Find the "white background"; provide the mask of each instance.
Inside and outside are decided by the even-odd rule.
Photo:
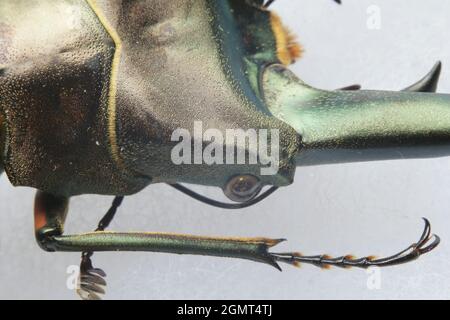
[[[381,289],[372,291],[367,287],[368,275],[364,270],[320,270],[308,265],[298,269],[286,266],[281,273],[267,266],[240,260],[144,253],[96,253],[94,263],[108,273],[108,299],[305,299],[320,298],[343,299],[450,298],[450,158],[432,160],[410,160],[298,168],[295,184],[280,191],[260,205],[236,213],[204,206],[163,185],[153,185],[138,195],[127,198],[112,226],[114,230],[145,230],[217,235],[286,237],[290,241],[277,248],[282,251],[296,250],[306,254],[327,253],[331,254],[382,255],[391,254],[415,241],[422,231],[422,215],[430,218],[435,232],[442,237],[442,244],[436,251],[410,264],[381,270]],[[450,2],[442,0],[371,0],[345,0],[341,7],[328,0],[278,0],[274,7],[299,37],[306,50],[305,57],[292,68],[302,79],[317,87],[331,89],[358,83],[369,89],[401,89],[423,76],[438,59],[444,62],[440,92],[450,92],[450,36],[446,33],[450,28]],[[26,188],[12,188],[4,174],[0,181],[0,298],[76,299],[75,293],[66,289],[67,267],[79,263],[79,254],[51,254],[41,251],[35,243],[33,232],[33,190]],[[66,230],[71,233],[91,230],[109,206],[111,197],[83,196],[72,199]],[[381,30],[367,29],[367,9],[371,4],[381,8]],[[220,190],[197,188],[208,195],[221,197]]]

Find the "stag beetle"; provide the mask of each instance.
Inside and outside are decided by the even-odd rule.
[[[277,189],[292,184],[296,167],[306,165],[403,158],[424,158],[450,155],[450,96],[435,93],[441,67],[440,62],[422,80],[400,92],[364,91],[355,85],[334,91],[320,90],[305,84],[286,67],[301,56],[302,49],[277,15],[268,8],[273,1],[253,0],[143,0],[139,1],[99,0],[24,1],[2,0],[0,6],[0,166],[14,186],[29,186],[37,189],[34,214],[36,239],[41,248],[47,251],[82,252],[79,295],[87,299],[98,299],[104,292],[104,271],[92,266],[93,251],[143,251],[216,256],[247,259],[268,264],[280,270],[279,262],[294,265],[309,263],[319,267],[350,267],[389,266],[411,261],[439,245],[439,237],[431,234],[428,219],[420,240],[398,254],[385,258],[343,256],[335,258],[326,255],[304,256],[298,253],[275,253],[269,250],[284,240],[261,238],[226,238],[157,233],[105,232],[125,196],[136,193],[151,184],[165,183],[198,200],[214,206],[230,209],[242,209],[265,199]],[[196,120],[206,128],[224,133],[228,129],[271,130],[278,133],[267,138],[269,142],[277,141],[277,171],[273,174],[262,174],[264,163],[217,163],[178,164],[173,162],[173,151],[179,141],[174,141],[173,134],[179,127],[193,132]],[[82,194],[114,195],[115,201],[94,232],[78,235],[64,235],[63,230],[70,197]],[[210,199],[192,191],[180,183],[221,187],[233,203],[224,203]],[[232,160],[240,153],[248,156],[258,154],[254,144],[247,142],[236,147]],[[192,145],[208,146],[214,142],[205,136],[191,138]],[[216,152],[227,148],[228,141],[215,144]]]

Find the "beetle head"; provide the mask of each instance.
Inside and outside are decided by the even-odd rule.
[[[300,143],[299,136],[293,128],[271,115],[262,98],[259,81],[263,69],[270,64],[284,62],[289,63],[299,55],[301,49],[282,25],[279,18],[261,6],[258,1],[161,1],[161,6],[143,1],[123,4],[118,21],[117,31],[122,41],[122,57],[119,69],[117,95],[117,149],[125,167],[140,175],[151,177],[154,182],[183,182],[224,187],[236,176],[244,177],[243,181],[254,181],[245,177],[256,177],[261,185],[286,185],[292,182],[295,169],[295,157]],[[235,197],[245,197],[241,191]],[[240,155],[246,156],[243,163]],[[152,22],[143,24],[143,20]]]
[[[231,199],[244,199],[264,185],[284,186],[292,182],[296,165],[443,155],[447,153],[450,128],[449,96],[411,92],[420,90],[412,86],[407,92],[341,91],[331,92],[315,89],[305,84],[285,68],[301,55],[301,48],[276,15],[263,7],[262,1],[253,0],[201,1],[183,1],[179,0],[150,8],[148,2],[130,2],[118,19],[118,33],[124,41],[118,86],[117,135],[118,148],[125,167],[141,175],[152,177],[154,182],[184,182],[223,187]],[[276,145],[278,153],[276,171],[266,176],[261,169],[268,166],[262,159],[259,145],[247,142],[235,149],[234,141],[221,139],[227,136],[227,130],[277,131],[279,136],[269,134],[264,152],[269,155],[268,147]],[[240,153],[258,158],[258,162],[240,164],[236,155]],[[205,149],[208,156],[223,153],[222,163],[205,160]],[[226,151],[230,148],[237,152],[226,160]],[[185,142],[188,149],[180,148],[180,142]]]

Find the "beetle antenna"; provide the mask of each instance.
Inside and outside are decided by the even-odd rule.
[[[199,194],[190,189],[183,186],[179,184],[169,184],[170,186],[192,198],[196,200],[206,204],[212,206],[225,209],[240,209],[249,207],[254,205],[260,202],[265,199],[273,193],[279,188],[274,186],[273,186],[265,192],[257,197],[245,202],[241,203],[226,203],[217,201]]]
[[[79,288],[77,292],[82,299],[89,300],[101,300],[101,295],[105,294],[104,288],[107,285],[105,280],[106,274],[102,269],[94,268],[91,259],[94,253],[92,252],[83,252],[81,257],[79,283]],[[123,196],[116,196],[110,208],[100,221],[95,232],[102,232],[110,225],[116,214],[118,209],[122,203],[124,198]]]
[[[264,8],[267,8],[271,6],[275,1],[276,0],[269,0],[264,4]]]

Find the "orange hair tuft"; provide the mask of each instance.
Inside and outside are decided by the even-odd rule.
[[[276,13],[271,12],[271,22],[272,30],[275,36],[276,42],[277,52],[277,56],[281,63],[285,65],[289,65],[293,63],[302,56],[303,52],[303,48],[299,43],[295,34],[294,34],[286,27],[283,24],[280,17]]]

